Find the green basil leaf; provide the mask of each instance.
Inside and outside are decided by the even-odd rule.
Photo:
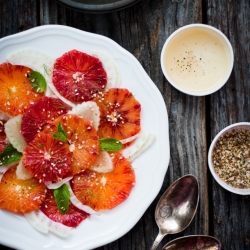
[[[8,144],[4,150],[0,155],[0,166],[6,166],[12,163],[16,162],[20,160],[22,156],[22,153],[17,151],[12,145],[13,144]]]
[[[60,141],[67,142],[66,132],[65,131],[61,123],[60,122],[57,129],[57,133],[52,135],[54,136],[53,137],[58,140]]]
[[[122,143],[120,141],[113,138],[103,138],[99,140],[100,144],[100,148],[103,152],[104,151],[112,152],[120,150],[122,147]]]
[[[39,93],[43,93],[46,89],[47,84],[45,79],[42,74],[36,71],[32,71],[29,76],[31,85],[34,90]]]
[[[54,190],[54,196],[57,206],[58,209],[61,214],[67,214],[69,208],[70,200],[70,193],[67,185],[65,184],[64,184],[58,188]]]

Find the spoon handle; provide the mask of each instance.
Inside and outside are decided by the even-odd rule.
[[[152,248],[151,246],[150,250],[156,250],[158,246],[162,239],[166,234],[161,234],[161,232],[159,232],[154,242],[153,243]]]

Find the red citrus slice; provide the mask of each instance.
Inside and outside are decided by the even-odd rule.
[[[40,132],[49,121],[53,120],[59,116],[66,113],[69,109],[69,107],[64,104],[60,99],[56,98],[48,97],[44,96],[44,97],[37,101],[23,114],[21,126],[21,133],[25,139],[26,142],[31,142],[34,138],[37,133]]]
[[[77,198],[85,205],[89,206],[93,209],[97,211],[102,210],[108,210],[114,208],[125,200],[126,200],[135,184],[135,175],[130,162],[119,153],[113,153],[112,158],[114,169],[112,172],[104,173],[99,173],[88,169],[85,171],[77,175],[75,175],[71,181],[71,186],[74,193]]]
[[[4,124],[6,123],[6,120],[0,120],[0,153],[2,153],[8,144],[8,141],[6,140],[6,136]]]
[[[62,55],[62,56],[57,59],[54,65],[53,74],[53,83],[57,90],[62,96],[71,101],[75,103],[81,103],[84,101],[88,101],[93,99],[93,95],[98,92],[103,91],[106,86],[107,82],[107,75],[102,65],[101,61],[97,58],[82,52],[76,50],[72,50]]]
[[[0,101],[0,108],[3,112],[12,116],[15,116],[19,114],[23,114],[30,106],[30,105],[43,96],[43,94],[35,92],[32,88],[30,82],[29,77],[29,73],[33,70],[27,67],[18,65],[13,65],[9,63],[2,63],[0,66],[0,94],[1,92]]]
[[[102,95],[98,95],[98,96],[95,100],[100,109],[100,123],[98,133],[101,138],[105,138],[109,137],[119,140],[125,139],[131,137],[140,132],[140,120],[141,106],[139,102],[135,98],[130,91],[126,89],[112,88]]]
[[[67,140],[70,146],[69,146],[72,153],[71,171],[73,175],[85,170],[91,166],[98,156],[99,152],[99,138],[95,129],[91,122],[80,117],[76,115],[70,114],[66,114],[57,118],[54,122],[49,124],[45,127],[44,132],[50,134],[57,132],[58,124],[61,123],[66,133]]]
[[[46,195],[46,187],[44,183],[39,182],[39,180],[34,177],[30,179],[25,180],[17,179],[16,174],[16,165],[7,170],[4,174],[0,183],[0,208],[7,210],[14,213],[22,214],[30,212],[38,209],[44,200]]]
[[[50,135],[41,132],[36,135],[33,141],[28,144],[23,153],[22,162],[25,168],[29,173],[42,181],[53,181],[57,182],[66,176],[70,171],[71,157],[71,153],[69,149],[69,145],[54,138]]]
[[[89,217],[89,214],[77,208],[71,203],[70,203],[68,211],[66,214],[61,214],[57,207],[57,205],[54,198],[53,191],[54,190],[48,190],[45,201],[43,203],[40,209],[44,214],[52,220],[56,222],[59,222],[69,227],[76,227],[85,219]]]

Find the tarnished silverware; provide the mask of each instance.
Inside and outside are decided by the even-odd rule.
[[[160,199],[156,207],[155,214],[155,219],[157,224],[159,228],[159,232],[150,250],[155,250],[158,246],[163,237],[168,234],[173,234],[178,233],[184,230],[191,222],[196,212],[198,204],[199,198],[199,187],[198,182],[195,176],[191,175],[185,175],[174,182],[164,193]]]
[[[163,250],[220,250],[221,248],[221,244],[219,240],[214,237],[210,236],[202,235],[194,235],[190,236],[186,236],[179,238],[176,239],[166,244],[162,249]]]

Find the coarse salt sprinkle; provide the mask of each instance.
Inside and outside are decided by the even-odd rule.
[[[250,131],[243,129],[234,129],[226,133],[219,138],[216,144],[212,154],[212,160],[214,167],[215,171],[221,179],[229,185],[235,188],[239,188],[243,189],[250,188]]]

